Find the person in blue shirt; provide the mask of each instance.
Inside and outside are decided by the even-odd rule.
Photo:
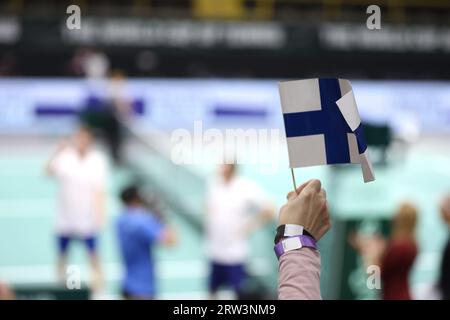
[[[151,299],[155,297],[155,279],[154,262],[152,250],[157,243],[169,246],[176,242],[175,233],[168,227],[164,225],[154,210],[148,208],[140,195],[137,187],[133,186],[124,189],[121,193],[121,199],[124,205],[124,211],[117,221],[117,232],[121,254],[125,269],[125,274],[122,285],[122,294],[125,299]]]

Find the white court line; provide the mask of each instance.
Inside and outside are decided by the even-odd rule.
[[[56,273],[56,266],[51,264],[44,265],[18,266],[6,266],[0,267],[0,277],[10,283],[19,284],[36,284],[50,282],[57,282]],[[156,276],[161,279],[183,279],[202,278],[207,276],[207,265],[202,260],[187,260],[183,261],[164,261],[156,263]],[[106,276],[106,281],[119,281],[122,276],[122,267],[120,263],[107,263],[102,265]],[[88,281],[90,273],[88,264],[83,264],[79,265],[75,264],[68,264],[72,266],[80,266],[81,275],[82,281]]]
[[[29,209],[25,211],[15,212],[1,212],[0,215],[0,219],[20,219],[39,218],[39,219],[46,218],[53,218],[55,214],[51,213],[42,213],[26,212],[30,210]],[[7,210],[2,207],[1,206],[2,210]],[[18,209],[13,209],[16,210]]]
[[[31,265],[4,266],[0,267],[0,278],[12,284],[29,284],[52,283],[57,282],[56,273],[56,266],[51,264],[43,265]],[[156,263],[156,277],[160,279],[166,279],[170,280],[181,279],[202,279],[208,277],[209,268],[207,260],[179,260],[177,261],[165,260]],[[252,258],[249,267],[249,271],[252,275],[259,276],[265,276],[269,274],[271,269],[271,265],[267,258]],[[102,265],[106,276],[106,281],[120,281],[122,274],[122,265],[119,263],[107,263]],[[83,281],[88,281],[90,273],[88,264],[80,264],[81,277]],[[77,264],[69,264],[75,266]]]
[[[205,290],[201,291],[194,291],[172,292],[167,292],[157,293],[156,298],[158,300],[209,300],[209,294],[205,285]],[[216,297],[220,300],[236,300],[234,293],[228,290],[219,290]],[[123,298],[119,295],[115,294],[109,294],[105,296],[101,296],[100,299],[105,300],[120,300]]]
[[[174,293],[164,293],[158,294],[156,298],[158,299],[165,300],[204,300],[208,299],[208,294],[206,289],[205,287],[205,291],[189,291]]]
[[[54,197],[47,197],[31,198],[27,197],[23,199],[17,198],[4,199],[0,199],[0,219],[18,219],[41,218],[53,218],[56,216],[58,209],[58,200]],[[116,216],[116,211],[112,210],[111,214],[108,216],[112,217]],[[110,200],[108,200],[108,206],[113,207]],[[40,211],[42,212],[35,212]]]
[[[201,291],[193,291],[171,292],[161,292],[156,294],[156,300],[209,300],[209,294],[205,285],[205,290]],[[220,290],[217,294],[217,298],[220,300],[236,300],[234,293],[227,290]],[[121,296],[117,294],[102,294],[98,299],[105,300],[122,300]],[[90,298],[95,300],[95,296]]]
[[[19,199],[21,198],[0,199],[0,206],[1,210],[0,215],[0,219],[18,219],[41,218],[54,217],[54,213],[56,209],[57,205],[54,198],[48,197],[49,198],[40,197],[38,198],[31,198]],[[36,208],[48,208],[51,203],[51,207],[48,212],[42,212],[36,213]]]

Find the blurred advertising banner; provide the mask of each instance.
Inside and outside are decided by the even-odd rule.
[[[185,19],[180,20],[164,19],[148,19],[124,17],[94,17],[88,16],[83,18],[80,29],[68,29],[65,19],[18,19],[14,17],[0,17],[0,44],[18,44],[27,46],[40,45],[35,49],[59,49],[55,46],[87,45],[119,47],[127,46],[157,48],[169,48],[174,47],[215,49],[213,48],[248,49],[289,49],[300,48],[310,51],[332,50],[341,51],[357,50],[370,52],[374,51],[398,53],[406,52],[429,53],[450,53],[450,27],[431,25],[393,25],[385,24],[382,29],[374,31],[367,28],[365,23],[285,23],[277,21],[201,21]]]
[[[222,74],[250,74],[269,78],[278,77],[299,77],[336,76],[348,78],[357,78],[362,69],[373,77],[396,78],[449,78],[448,74],[444,67],[450,48],[450,27],[434,25],[396,25],[384,24],[381,30],[368,30],[364,20],[360,23],[287,23],[280,21],[223,21],[180,19],[151,19],[124,17],[105,17],[83,16],[80,29],[68,29],[65,18],[28,18],[0,17],[0,49],[6,53],[14,52],[17,57],[17,62],[24,75],[64,75],[69,52],[81,48],[97,48],[103,50],[118,65],[134,75],[144,71],[171,76],[197,75],[203,69]],[[143,53],[155,60],[151,70],[139,70],[138,61]],[[434,59],[428,58],[431,53]],[[41,61],[41,65],[34,62]]]
[[[277,80],[157,79],[130,79],[123,89],[124,98],[132,105],[132,123],[136,130],[145,132],[151,128],[166,131],[182,128],[189,130],[200,130],[194,124],[201,120],[201,129],[214,128],[283,128],[277,85]],[[108,99],[111,90],[107,81],[87,81],[79,79],[52,79],[42,78],[26,79],[0,79],[0,132],[5,133],[47,132],[64,133],[77,123],[77,114],[95,99]],[[395,135],[418,135],[422,133],[448,133],[450,129],[450,84],[446,82],[408,81],[366,81],[356,80],[352,82],[362,120],[368,124],[389,126]]]

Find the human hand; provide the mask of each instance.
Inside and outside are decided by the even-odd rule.
[[[288,202],[280,209],[279,218],[279,224],[294,224],[301,225],[318,241],[331,227],[325,190],[321,189],[321,183],[318,179],[313,179],[301,185],[294,191],[290,192],[287,196]]]
[[[13,291],[5,284],[7,283],[2,283],[0,280],[0,300],[13,300],[15,299],[15,295]]]
[[[164,246],[171,247],[178,243],[178,235],[176,231],[172,227],[166,226],[163,231],[161,235],[160,241]]]
[[[386,239],[382,235],[378,234],[370,235],[366,235],[356,232],[352,232],[349,236],[348,240],[351,247],[359,253],[363,261],[365,266],[376,265],[380,265],[387,243]]]
[[[446,195],[442,200],[440,204],[440,210],[442,218],[446,224],[450,225],[450,195]]]
[[[58,154],[63,151],[71,145],[71,140],[68,138],[64,138],[60,140],[59,140],[56,147],[55,152],[57,154]]]
[[[258,230],[262,228],[268,223],[274,219],[275,209],[270,206],[269,206],[265,208],[245,225],[244,224],[243,230],[245,237],[247,237],[251,235]]]
[[[62,139],[58,142],[57,146],[47,162],[46,163],[44,170],[45,168],[45,173],[50,176],[52,176],[56,175],[54,166],[54,162],[57,157],[70,145],[70,143],[68,139]]]

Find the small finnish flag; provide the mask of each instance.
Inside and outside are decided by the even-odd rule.
[[[344,79],[330,78],[318,78],[302,80],[284,81],[279,83],[279,89],[287,139],[290,168],[319,165],[351,163],[361,164],[364,180],[366,182],[375,180],[372,166],[369,157],[366,143],[363,134],[363,129],[350,82]]]

